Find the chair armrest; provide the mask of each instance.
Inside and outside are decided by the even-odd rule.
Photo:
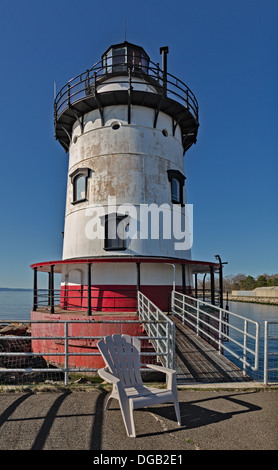
[[[167,374],[172,374],[176,373],[176,371],[172,369],[167,368],[163,366],[156,365],[150,364],[146,364],[147,367],[164,373]]]
[[[120,382],[120,379],[116,377],[109,372],[107,371],[103,368],[104,369],[99,369],[98,372],[99,376],[106,381],[113,384],[118,384],[116,383]]]
[[[174,369],[170,369],[163,366],[154,365],[150,364],[146,364],[148,368],[162,372],[166,374],[167,380],[166,378],[167,389],[172,391],[176,389],[176,372]]]

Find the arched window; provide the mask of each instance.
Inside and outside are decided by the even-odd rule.
[[[88,200],[87,199],[87,181],[90,174],[90,169],[88,168],[80,168],[76,170],[70,175],[70,176],[73,188],[73,197],[72,204],[74,204]]]
[[[168,175],[168,179],[171,185],[171,200],[173,204],[184,204],[183,197],[183,189],[185,178],[185,177],[180,171],[176,170],[169,170],[167,171]]]

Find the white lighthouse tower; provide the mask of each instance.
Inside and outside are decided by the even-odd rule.
[[[211,276],[212,304],[214,299],[214,271],[218,269],[220,264],[191,260],[192,226],[192,211],[186,200],[186,176],[184,166],[184,155],[196,141],[199,124],[197,100],[189,88],[180,80],[167,71],[168,46],[160,49],[162,65],[153,63],[143,48],[125,41],[109,47],[98,62],[89,69],[71,80],[60,90],[55,99],[55,137],[69,155],[63,251],[62,260],[34,264],[34,313],[37,309],[37,271],[49,271],[49,298],[50,312],[54,314],[54,297],[53,280],[54,272],[61,273],[60,307],[66,310],[87,310],[88,316],[95,312],[136,312],[138,291],[142,292],[162,310],[167,311],[171,292],[174,288],[183,292],[197,295],[197,274],[209,272]]]
[[[58,93],[55,103],[55,124],[56,138],[69,154],[67,193],[64,235],[63,261],[69,261],[62,267],[62,282],[70,297],[75,297],[74,304],[79,304],[78,295],[72,296],[74,291],[79,292],[87,286],[90,275],[92,309],[133,307],[126,300],[132,298],[131,292],[139,288],[163,309],[167,309],[168,297],[174,282],[176,286],[192,287],[192,279],[189,224],[187,216],[184,162],[184,154],[196,140],[198,125],[198,105],[196,99],[187,86],[167,72],[167,58],[168,48],[161,48],[162,67],[152,63],[142,47],[125,42],[110,47],[103,55],[101,60],[90,69],[72,80]],[[183,244],[174,235],[174,217],[183,229],[184,237]],[[91,260],[89,276],[87,266]]]
[[[143,295],[164,312],[169,310],[172,289],[198,297],[197,275],[210,273],[211,304],[215,303],[214,273],[218,271],[222,280],[222,264],[191,259],[192,229],[192,210],[186,199],[186,176],[184,166],[184,155],[196,141],[199,124],[197,100],[188,87],[167,71],[167,47],[161,47],[162,65],[153,63],[143,48],[125,41],[109,47],[99,62],[67,83],[57,94],[54,105],[55,137],[68,154],[68,168],[63,253],[62,260],[40,262],[31,265],[34,272],[34,298],[31,319],[35,321],[31,332],[40,339],[32,341],[33,351],[47,353],[51,362],[58,363],[57,354],[63,356],[63,345],[57,342],[43,339],[45,335],[61,335],[59,321],[72,320],[72,338],[92,334],[95,338],[118,332],[140,336],[142,329],[137,314],[137,298]],[[48,273],[48,290],[38,289],[37,275],[39,271]],[[75,352],[70,360],[74,367],[87,364],[87,357],[79,359]],[[96,342],[83,338],[85,342],[81,349],[96,351]],[[61,285],[57,292],[54,287],[54,273],[61,273]],[[99,368],[102,360],[95,355],[93,361],[94,367]],[[75,351],[77,346],[74,342],[70,347]],[[219,281],[221,302],[222,285]],[[40,323],[47,320],[47,327]]]

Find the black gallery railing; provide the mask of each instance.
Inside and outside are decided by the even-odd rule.
[[[142,85],[142,80],[153,87],[154,92],[164,96],[168,96],[179,102],[191,112],[197,123],[199,118],[199,109],[197,100],[193,93],[186,84],[171,74],[162,70],[159,66],[151,61],[146,65],[135,64],[131,62],[126,62],[126,56],[123,57],[121,62],[120,57],[119,55],[117,66],[108,65],[100,61],[84,72],[71,79],[60,90],[57,94],[54,103],[55,123],[63,111],[78,101],[84,99],[90,95],[96,95],[99,86],[109,79],[109,85],[117,84],[118,85],[129,85],[129,90],[136,89],[136,86]],[[119,76],[125,76],[129,77],[125,80],[119,80]]]

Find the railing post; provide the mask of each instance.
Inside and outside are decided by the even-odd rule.
[[[54,312],[54,265],[51,265],[50,268],[49,286],[50,296],[50,313],[53,314]]]
[[[213,266],[210,266],[210,273],[211,289],[211,304],[214,305],[215,305],[215,291],[214,274],[214,270]]]
[[[185,264],[183,264],[181,265],[182,271],[182,282],[183,294],[186,294],[186,281],[185,268]]]
[[[71,93],[70,89],[70,85],[68,83],[67,93],[67,97],[68,107],[70,107],[70,93]]]
[[[137,314],[139,318],[140,321],[140,302],[139,293],[137,290]]]
[[[87,315],[90,316],[91,316],[91,263],[88,263],[88,294],[87,296],[88,298],[87,303],[88,301],[87,310]]]
[[[48,272],[48,304],[50,307],[51,303],[51,293],[50,295],[51,291],[51,272]]]
[[[156,336],[159,338],[159,311],[160,310],[156,309],[156,329],[155,327],[156,332]],[[161,343],[160,339],[158,339],[157,342],[157,347],[158,353],[160,348],[161,350]]]
[[[197,300],[198,296],[198,281],[197,277],[198,275],[196,272],[195,274],[195,297]]]
[[[65,370],[64,383],[67,387],[68,383],[68,323],[69,322],[65,321],[65,327],[64,331],[65,341]]]
[[[244,320],[244,337],[243,354],[243,371],[244,377],[246,374],[246,356],[247,338],[247,328],[248,328],[247,324],[247,320]]]
[[[219,354],[221,354],[221,347],[222,331],[222,312],[223,311],[219,310],[219,330],[218,339],[219,343],[218,350]]]
[[[182,322],[184,325],[185,321],[185,298],[183,295],[182,300]]]
[[[85,84],[86,90],[88,93],[89,94],[90,79],[89,78],[89,69],[87,69],[86,74]]]
[[[264,330],[264,384],[267,385],[268,383],[268,323],[269,322],[265,321]]]
[[[187,109],[189,109],[189,100],[188,89],[186,89],[186,101]]]
[[[167,362],[166,367],[168,368],[172,367],[170,365],[170,349],[171,351],[170,342],[170,324],[168,321],[167,326]]]
[[[140,278],[140,264],[142,263],[138,262],[136,263],[137,273],[137,314],[139,314],[139,295],[141,287]]]
[[[34,270],[34,276],[33,293],[33,311],[36,311],[37,309],[37,267],[35,267]]]
[[[175,367],[175,325],[176,324],[172,323],[171,327],[172,333],[171,331],[172,335],[172,344],[171,342],[172,346],[172,369],[176,368]]]
[[[141,292],[138,292],[138,303],[139,315],[139,319],[142,319],[140,320],[144,319],[143,313],[142,302],[141,296]]]
[[[197,316],[196,320],[197,324],[196,325],[196,333],[198,337],[199,335],[199,304],[200,304],[198,300],[196,298],[197,306],[197,311],[196,318]]]
[[[55,96],[54,107],[54,121],[56,125],[57,119],[57,107],[56,98]]]
[[[257,370],[259,363],[259,343],[260,331],[260,327],[259,323],[256,323],[256,332],[255,349],[255,370]]]
[[[219,274],[219,280],[220,296],[220,308],[223,308],[223,266],[221,262],[220,261]]]

